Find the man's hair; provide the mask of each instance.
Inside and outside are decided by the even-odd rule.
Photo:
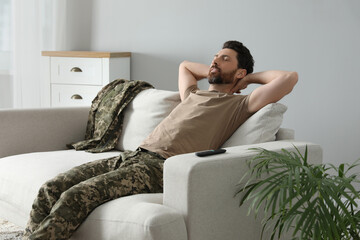
[[[226,48],[231,49],[237,52],[238,68],[241,68],[246,69],[248,74],[253,72],[254,61],[252,56],[248,48],[244,46],[241,42],[235,41],[228,41],[224,43],[223,48],[223,49]]]

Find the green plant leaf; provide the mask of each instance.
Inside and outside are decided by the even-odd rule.
[[[340,164],[338,170],[338,176],[340,177],[344,177],[344,169],[345,165],[344,164]]]
[[[324,231],[326,235],[331,236],[329,237],[334,236],[335,238],[336,239],[340,239],[340,236],[338,232],[338,228],[335,223],[333,217],[329,211],[328,206],[325,205],[323,201],[319,200],[321,201],[318,201],[320,206],[319,213],[321,210],[322,218],[320,218],[323,222],[322,226],[326,227],[326,231]]]
[[[343,219],[340,215],[339,211],[337,209],[334,204],[333,200],[335,200],[339,205],[342,204],[342,205],[344,204],[340,201],[336,201],[338,200],[336,196],[331,190],[325,188],[320,190],[321,194],[323,197],[323,199],[326,203],[328,208],[330,208],[331,212],[330,216],[331,215],[334,216],[340,229],[347,234],[348,234],[348,232]],[[345,215],[347,211],[344,206],[345,211]],[[334,196],[335,195],[335,199],[333,198]]]

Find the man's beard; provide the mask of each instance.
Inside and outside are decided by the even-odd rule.
[[[221,70],[217,68],[218,70],[218,72],[214,73],[209,72],[208,76],[208,80],[209,84],[228,84],[232,83],[237,70],[237,69],[234,70],[230,72],[224,73],[221,72]]]

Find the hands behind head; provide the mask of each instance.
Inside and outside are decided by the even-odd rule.
[[[230,91],[232,92],[230,93],[239,93],[237,94],[241,93],[241,90],[246,89],[249,83],[247,80],[249,75],[250,75],[252,74],[247,74],[244,78],[240,79],[238,79],[236,83]]]

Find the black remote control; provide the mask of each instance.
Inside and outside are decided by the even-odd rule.
[[[210,150],[198,152],[194,153],[197,155],[195,156],[202,157],[212,155],[224,153],[226,152],[226,149],[217,149],[215,150]]]

